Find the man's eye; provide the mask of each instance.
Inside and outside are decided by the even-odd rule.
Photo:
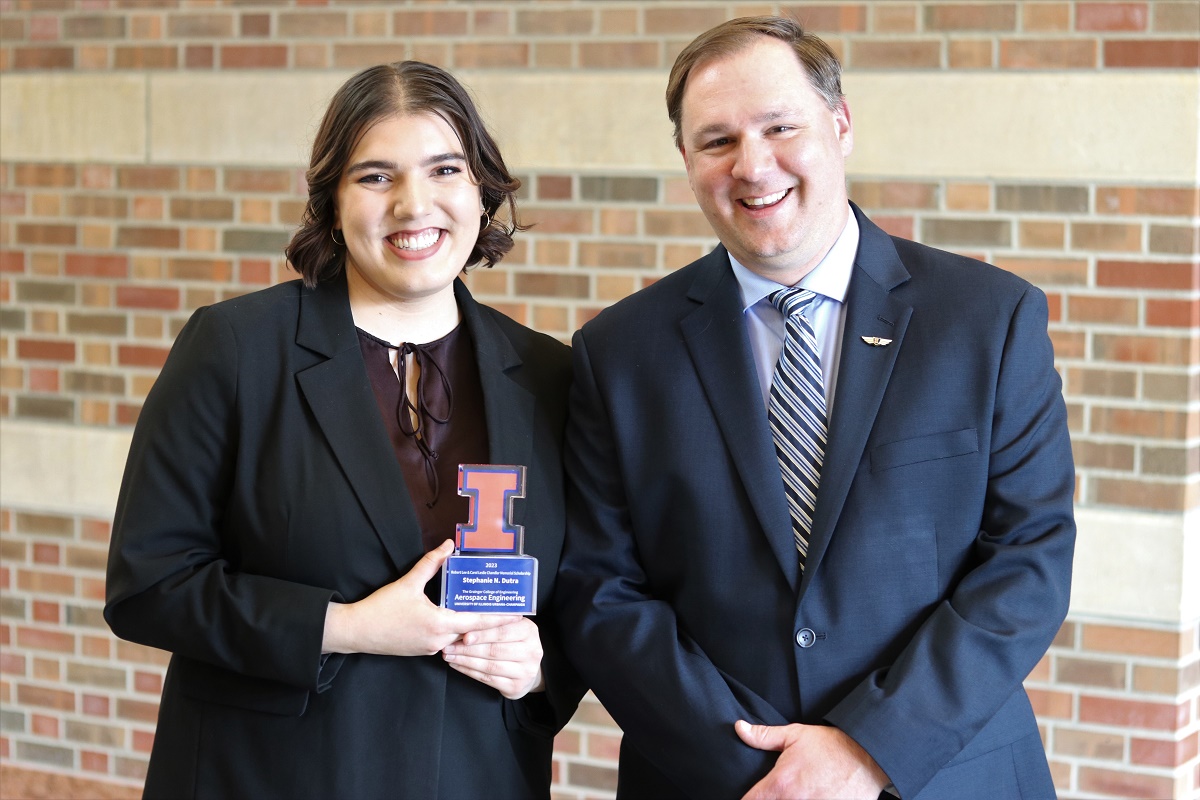
[[[726,137],[722,137],[716,139],[710,140],[704,144],[704,149],[718,149],[726,146],[732,141]]]

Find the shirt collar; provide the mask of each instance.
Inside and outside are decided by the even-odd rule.
[[[853,210],[849,210],[847,224],[834,244],[819,264],[802,279],[797,285],[840,303],[844,302],[848,287],[859,242],[859,228]],[[744,312],[773,293],[783,286],[779,283],[763,277],[741,264],[730,254],[729,259],[740,288]]]

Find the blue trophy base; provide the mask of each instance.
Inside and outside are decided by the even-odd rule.
[[[442,607],[452,610],[466,612],[535,615],[537,600],[537,558],[525,555],[459,555],[448,557],[442,568]]]

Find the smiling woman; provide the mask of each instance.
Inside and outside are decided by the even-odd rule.
[[[286,253],[302,279],[198,310],[183,330],[139,418],[118,503],[109,562],[105,617],[118,636],[172,652],[145,788],[145,797],[549,797],[552,737],[571,717],[583,689],[546,626],[565,527],[560,459],[570,367],[567,347],[475,302],[457,276],[473,265],[491,266],[512,248],[517,187],[469,97],[453,76],[425,63],[407,62],[364,69],[334,95],[313,147],[306,214]],[[528,617],[453,612],[435,605],[435,577],[451,549],[456,523],[470,519],[467,499],[454,494],[459,464],[516,463],[529,467],[524,517],[526,553],[539,559],[539,623]],[[506,205],[508,224],[493,218]]]

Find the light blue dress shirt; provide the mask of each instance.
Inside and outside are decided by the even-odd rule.
[[[828,419],[832,413],[845,320],[845,299],[859,242],[859,227],[851,209],[845,228],[821,262],[796,285],[816,293],[808,315],[816,336],[821,362]],[[783,345],[785,333],[785,319],[769,300],[769,296],[783,285],[760,276],[738,262],[730,255],[730,262],[739,285],[747,328],[758,374],[764,407],[768,406],[772,379]]]

